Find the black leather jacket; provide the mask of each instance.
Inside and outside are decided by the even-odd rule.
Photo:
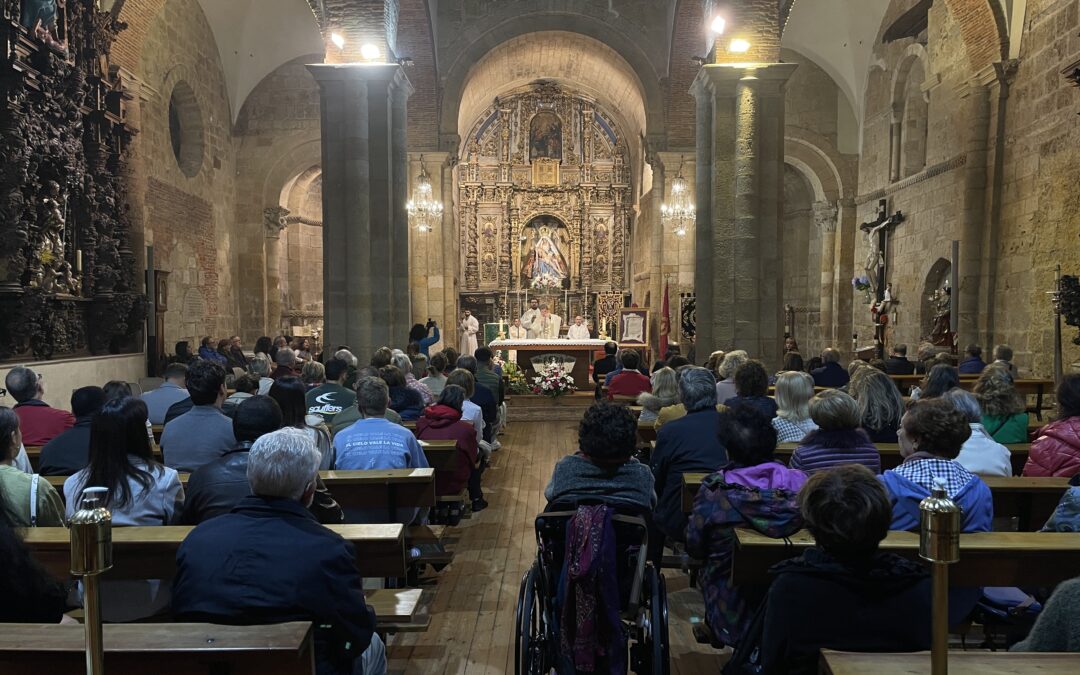
[[[236,448],[193,472],[188,480],[183,514],[181,520],[182,524],[194,525],[219,515],[230,512],[243,499],[251,494],[246,472],[251,442],[242,442]],[[315,496],[309,510],[322,524],[334,524],[343,522],[344,518],[342,510],[319,478],[317,484]]]

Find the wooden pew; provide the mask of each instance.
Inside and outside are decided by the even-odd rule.
[[[1045,395],[1054,391],[1055,383],[1050,379],[1034,378],[1016,379],[1014,385],[1018,393],[1022,396],[1035,396],[1036,402],[1034,406],[1029,407],[1029,411],[1034,413],[1041,420],[1041,412],[1044,408]],[[912,386],[920,386],[925,375],[890,375],[890,377],[900,390],[902,394],[906,395]],[[978,375],[960,375],[960,387],[971,391],[978,379]]]
[[[457,470],[461,455],[456,446],[456,440],[420,440],[419,442],[431,467],[436,470],[453,472]],[[440,495],[436,497],[436,502],[443,503],[454,503],[465,504],[466,500],[467,489],[463,489],[461,493],[454,495]]]
[[[637,427],[637,434],[639,445],[647,445],[656,440],[657,438],[657,431],[654,425],[654,422],[640,422],[639,420]]]
[[[114,568],[105,574],[104,579],[171,579],[175,572],[175,557],[180,544],[193,527],[189,526],[150,526],[146,527],[117,527],[112,530]],[[404,527],[400,524],[384,524],[362,525],[350,524],[326,526],[353,544],[361,573],[367,577],[405,577],[407,568],[404,541]],[[62,527],[28,528],[24,535],[24,541],[36,559],[56,578],[70,577],[70,547],[68,530]]]
[[[1073,675],[1080,671],[1080,653],[1017,653],[949,650],[949,672],[953,675],[1010,675],[1023,672],[1035,672],[1045,675]],[[931,669],[930,652],[903,653],[858,653],[821,650],[821,673],[828,675],[864,675],[869,672],[878,675],[907,675],[911,673],[929,673]]]
[[[960,561],[950,567],[950,580],[953,585],[976,586],[1051,586],[1076,576],[1080,565],[1080,537],[1072,533],[1009,532],[987,532],[960,535]],[[737,584],[757,584],[770,582],[768,570],[774,564],[799,555],[814,542],[807,530],[800,531],[787,540],[770,538],[748,529],[736,528],[736,550],[733,558],[732,579]],[[919,534],[914,532],[890,531],[880,547],[882,551],[893,552],[918,562]]]
[[[900,453],[899,444],[893,443],[879,443],[875,444],[881,455],[882,470],[894,469],[903,461]],[[1021,474],[1028,457],[1030,446],[1029,442],[1021,444],[1011,444],[1004,446],[1010,450],[1013,475],[1017,476]],[[778,460],[784,463],[788,463],[797,445],[793,443],[779,444],[775,454]]]
[[[164,426],[163,424],[156,424],[152,426],[152,431],[155,442],[156,443],[160,444],[161,436],[163,432]]]
[[[1067,478],[983,477],[984,482],[991,488],[995,517],[1017,517],[1020,532],[1031,532],[1039,530],[1053,512],[1062,496],[1069,486]],[[682,507],[684,513],[690,513],[693,508],[693,502],[707,473],[685,473],[683,477]]]
[[[397,507],[430,507],[435,505],[434,468],[417,469],[349,471],[342,470],[320,471],[320,476],[338,503],[345,508],[371,508],[388,507],[392,514]],[[63,486],[66,476],[46,476],[47,481],[63,496]],[[186,490],[189,474],[178,474]]]
[[[231,675],[312,675],[314,668],[313,640],[310,621],[256,626],[233,626],[199,623],[181,623],[105,624],[103,634],[106,670],[111,675],[213,675],[223,673]],[[84,626],[71,624],[6,624],[0,634],[0,671],[8,675],[38,675],[42,673],[85,673]]]

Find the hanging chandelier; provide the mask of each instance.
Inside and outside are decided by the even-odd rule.
[[[669,201],[661,205],[661,215],[663,223],[676,235],[681,237],[686,235],[690,226],[695,223],[696,213],[687,183],[682,174],[682,165],[671,184],[670,197]]]
[[[421,171],[417,178],[413,193],[414,197],[405,205],[410,218],[414,223],[418,232],[423,233],[431,232],[435,223],[441,220],[443,209],[443,204],[433,198],[433,189],[421,155],[420,161],[421,165]]]

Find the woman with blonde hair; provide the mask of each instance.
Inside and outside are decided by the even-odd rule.
[[[651,378],[652,392],[643,392],[638,396],[637,404],[643,407],[638,422],[653,422],[657,419],[660,409],[680,402],[678,383],[675,370],[669,367],[663,367],[652,373]]]
[[[987,433],[998,443],[1006,444],[1028,442],[1028,415],[1025,409],[1024,399],[1018,394],[1008,368],[995,362],[986,367],[975,384],[973,391],[982,409],[982,424]]]
[[[749,354],[744,350],[734,350],[725,354],[717,369],[716,375],[718,379],[716,387],[718,402],[723,402],[738,395],[735,383],[734,376],[737,369],[749,360]]]
[[[893,380],[886,374],[874,368],[864,368],[857,371],[849,384],[850,393],[857,403],[861,427],[874,443],[898,443],[897,433],[904,410],[903,399]]]
[[[317,361],[306,361],[302,367],[300,377],[301,381],[304,385],[306,390],[309,390],[324,384],[326,380],[325,375],[325,366],[321,363]]]
[[[814,394],[814,385],[812,376],[805,372],[787,371],[779,374],[776,379],[775,396],[778,407],[777,415],[772,419],[772,426],[776,429],[778,437],[777,442],[782,443],[800,442],[809,433],[819,428],[810,417],[809,402]]]

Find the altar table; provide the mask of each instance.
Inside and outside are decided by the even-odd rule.
[[[603,348],[608,340],[594,339],[579,340],[559,339],[499,339],[491,341],[487,346],[493,350],[513,350],[517,352],[517,363],[532,385],[532,379],[536,374],[530,359],[547,354],[563,355],[575,359],[572,375],[577,390],[586,391],[592,388],[589,372],[594,352]]]

